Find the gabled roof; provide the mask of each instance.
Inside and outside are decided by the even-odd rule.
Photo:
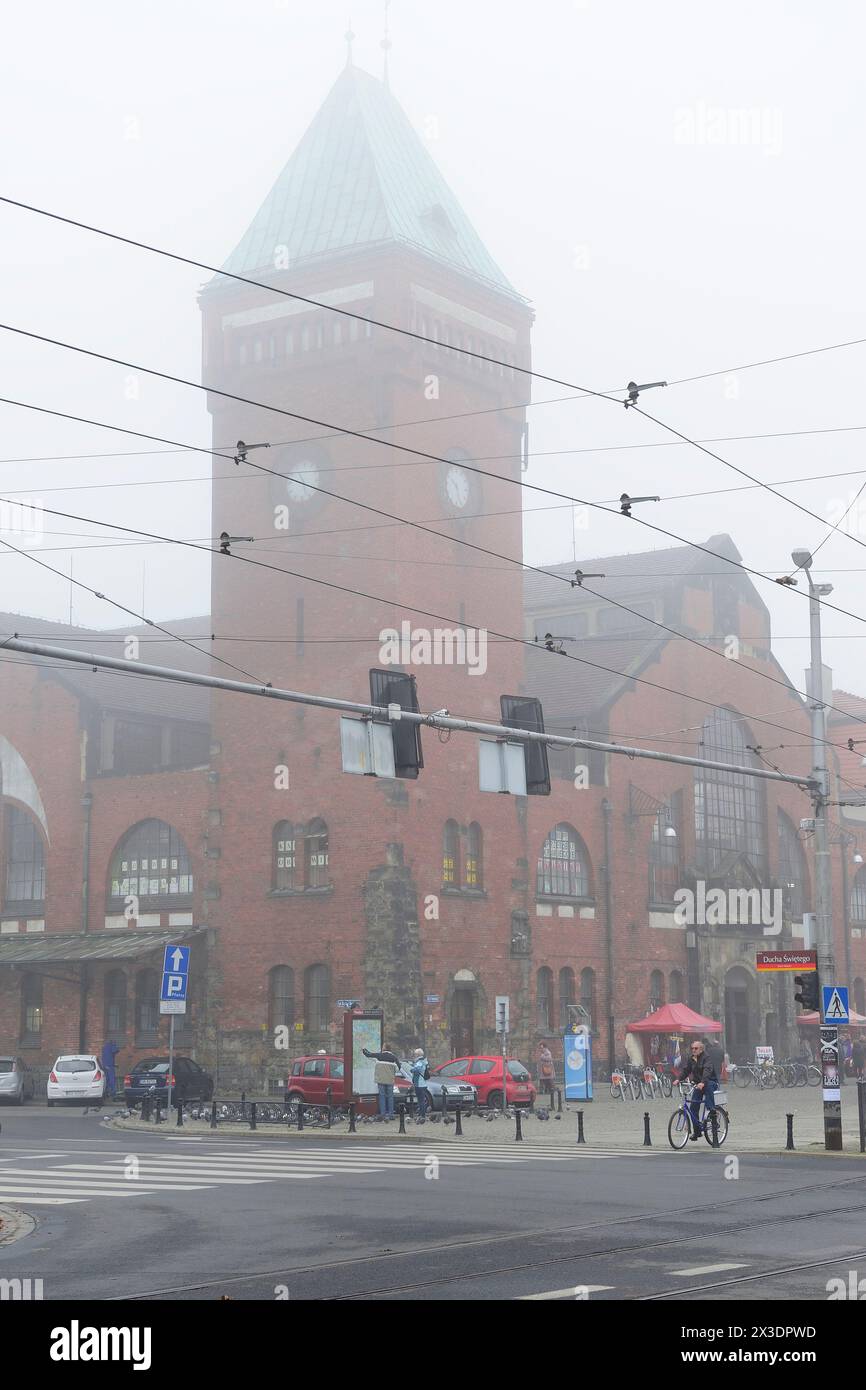
[[[341,73],[224,269],[233,274],[252,276],[274,270],[276,248],[284,248],[291,269],[339,253],[391,243],[402,243],[516,298],[516,293],[493,260],[398,102],[384,84],[350,63]],[[207,288],[219,286],[219,276]]]

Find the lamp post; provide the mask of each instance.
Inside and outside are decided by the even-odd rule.
[[[832,889],[826,806],[829,792],[829,781],[826,757],[826,707],[824,703],[820,599],[832,592],[832,584],[814,584],[811,573],[812,555],[807,549],[797,549],[791,553],[795,566],[805,572],[809,588],[810,632],[810,678],[809,700],[811,719],[813,775],[817,786],[813,794],[815,813],[816,946],[819,981],[825,984],[835,983],[836,977],[832,913]],[[823,1110],[825,1149],[842,1150],[841,1100],[827,1100],[829,1088],[823,1088]],[[824,1025],[823,1001],[819,999],[821,1029]]]

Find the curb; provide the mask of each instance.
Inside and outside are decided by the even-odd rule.
[[[36,1219],[26,1212],[19,1208],[6,1205],[0,1205],[0,1247],[4,1247],[33,1233],[36,1227]]]

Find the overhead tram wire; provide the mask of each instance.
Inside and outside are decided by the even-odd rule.
[[[232,550],[225,558],[277,573],[338,592],[380,603],[393,611],[395,600],[323,579],[314,577],[255,559]],[[699,696],[635,675],[630,675],[584,657],[565,652],[552,654],[579,664],[677,696],[713,709],[727,711],[727,707]],[[72,517],[123,532],[145,536],[179,546],[213,554],[210,547],[111,522],[103,522],[90,518]],[[458,627],[479,629],[477,625],[466,620],[444,615],[401,602],[399,606],[402,611],[419,614]],[[500,632],[485,625],[484,629],[488,634],[539,651],[538,644],[530,639]],[[803,731],[763,719],[760,715],[748,714],[741,716],[747,720],[801,736]],[[65,513],[57,513],[46,507],[45,512],[70,517]],[[866,719],[856,719],[855,722],[866,723]]]
[[[0,194],[0,203],[148,252],[239,283],[246,284],[318,309],[352,319],[439,348],[443,346],[437,340],[413,330],[317,300],[277,286],[270,282],[257,280],[103,228]],[[448,344],[448,349],[461,355],[576,391],[582,395],[617,400],[615,394],[593,389],[465,348]],[[865,344],[865,337],[715,370],[674,381],[668,385],[679,385],[786,361]]]
[[[306,484],[311,490],[333,498],[337,500],[384,517],[390,521],[402,525],[406,525],[445,540],[479,552],[493,558],[500,559],[526,570],[567,584],[571,587],[571,581],[566,576],[554,574],[550,571],[530,564],[461,538],[454,537],[418,522],[414,522],[357,500],[348,498],[343,495],[311,483]],[[620,608],[639,619],[667,632],[676,637],[688,641],[722,659],[727,660],[723,653],[662,623],[649,618],[635,610],[600,592],[584,585],[587,592],[607,603]],[[763,679],[803,696],[804,692],[800,691],[789,682],[780,680],[754,667],[745,668]],[[726,557],[722,557],[705,547],[688,541],[684,544],[690,545],[694,548],[704,550],[716,558],[720,558],[732,564],[737,564],[739,568],[747,569],[749,573],[755,573],[768,582],[774,582],[760,572],[748,570],[748,567],[742,566]],[[258,472],[284,479],[286,475],[277,470],[271,469],[247,459],[247,466]],[[107,358],[103,354],[95,353],[90,350],[67,344],[57,343],[56,345],[67,347],[74,351],[87,355],[91,355],[103,360],[108,360],[115,364],[119,363],[119,359]],[[73,417],[78,423],[86,423],[109,429],[124,432],[120,427],[111,426],[101,422],[88,420],[84,417]],[[47,513],[72,519],[93,522],[93,518],[85,518],[53,509],[45,508]],[[168,375],[151,369],[140,367],[136,364],[120,361],[120,365],[126,366],[162,377]],[[226,459],[228,455],[222,454],[215,450],[200,446],[197,451]],[[168,379],[203,390],[210,389],[205,386],[192,383],[180,378],[169,377]],[[866,620],[835,605],[829,604],[830,608],[834,608],[848,616],[854,617],[861,621],[866,622]],[[657,528],[654,523],[643,522],[643,518],[630,516],[629,520],[638,520],[655,530],[664,528]],[[282,414],[294,414],[277,407],[264,407]],[[40,412],[63,414],[60,412],[52,412],[43,407],[31,407]],[[520,484],[547,493],[551,490],[539,488],[530,484]],[[490,475],[485,470],[469,469],[495,478],[499,475]],[[394,445],[389,441],[380,441],[388,447],[405,447]],[[449,462],[445,459],[440,459],[436,456],[427,455],[438,462]],[[158,442],[177,444],[177,441],[169,441],[161,437]],[[28,336],[41,336],[28,334],[25,330],[14,330]],[[599,508],[599,504],[587,503],[585,504]],[[244,403],[257,405],[260,403],[245,401]],[[558,493],[550,493],[550,495],[563,496]],[[600,507],[601,510],[608,511],[606,507]],[[230,394],[228,393],[216,392],[216,394]],[[141,434],[136,430],[135,435]],[[679,541],[684,538],[676,537]],[[617,511],[614,515],[621,515]],[[669,535],[674,533],[664,532]],[[577,499],[568,499],[574,501]]]

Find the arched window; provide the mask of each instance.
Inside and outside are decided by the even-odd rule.
[[[463,887],[471,889],[479,889],[483,888],[482,859],[482,833],[479,825],[474,822],[468,828],[466,835],[466,843],[463,867]]]
[[[683,974],[678,970],[674,970],[670,972],[669,981],[669,1000],[671,1004],[684,1002],[683,985]]]
[[[41,1044],[43,1019],[43,981],[39,974],[29,973],[24,976],[21,985],[21,1007],[20,1042],[22,1046],[37,1046]]]
[[[122,907],[127,897],[136,896],[141,904],[158,905],[163,899],[176,907],[178,899],[190,898],[193,892],[193,878],[187,848],[174,827],[163,821],[151,819],[139,823],[122,839],[111,860],[109,879],[109,897],[113,905]]]
[[[866,925],[866,865],[859,869],[854,879],[851,895],[850,908],[850,918],[852,923],[861,926]]]
[[[559,1022],[560,1030],[566,1029],[570,1022],[569,1006],[575,1004],[575,977],[573,969],[568,966],[559,970]]]
[[[718,870],[730,854],[746,855],[760,875],[766,873],[766,802],[764,784],[745,775],[703,768],[696,769],[694,785],[696,852],[698,867],[705,872]],[[704,721],[699,748],[701,758],[748,766],[758,766],[758,760],[747,746],[752,740],[741,719],[727,709],[717,709]]]
[[[553,985],[553,977],[552,970],[543,966],[537,973],[537,1009],[536,1014],[538,1031],[551,1032],[551,1012]]]
[[[456,887],[459,885],[460,859],[459,828],[456,821],[449,820],[445,823],[443,839],[442,880],[444,886]]]
[[[293,889],[298,886],[296,868],[296,847],[295,830],[289,821],[281,821],[275,826],[273,844],[273,886],[276,891]]]
[[[255,338],[253,345],[253,359],[255,363],[261,363],[263,359],[263,346],[261,338]]]
[[[117,1040],[122,1039],[126,1034],[127,982],[125,973],[121,970],[112,970],[106,974],[104,984],[104,1030],[107,1037],[113,1037]]]
[[[304,980],[304,1009],[306,1030],[316,1032],[326,1031],[331,1020],[330,983],[330,972],[328,966],[321,964],[316,964],[306,968]]]
[[[652,831],[649,849],[649,900],[651,904],[669,904],[674,902],[674,894],[681,882],[681,797],[678,793],[669,805],[662,806],[652,822]]]
[[[271,969],[268,976],[269,1030],[272,1036],[276,1027],[293,1028],[295,1020],[294,997],[294,971],[289,966],[278,966]]]
[[[591,890],[587,855],[582,843],[573,828],[566,824],[559,824],[550,833],[545,841],[537,866],[537,893],[542,896],[565,897],[588,897]]]
[[[300,341],[301,351],[305,352],[309,350],[310,346],[310,329],[309,325],[304,325],[301,330]]]
[[[287,329],[285,336],[285,353],[289,355],[293,354],[295,345],[294,329]]]
[[[240,341],[238,348],[238,360],[240,366],[244,366],[247,364],[248,356],[248,348],[245,341]]]
[[[650,1012],[654,1012],[662,1007],[665,1001],[664,995],[665,989],[664,974],[659,970],[655,970],[651,972],[650,981]]]
[[[306,888],[321,888],[329,885],[329,847],[327,826],[321,819],[311,821],[305,833]]]
[[[336,320],[333,325],[333,342],[335,346],[339,346],[342,342],[343,332],[343,328],[342,323],[338,320]]]
[[[29,814],[13,805],[7,804],[4,809],[5,831],[5,853],[6,869],[4,905],[12,910],[19,903],[29,911],[45,902],[45,885],[44,844],[40,829]]]
[[[155,969],[144,969],[137,973],[135,984],[135,1027],[136,1041],[146,1046],[158,1036],[159,1026],[159,1017],[158,1004],[160,988],[160,977]]]
[[[598,1030],[598,1023],[596,1003],[596,981],[595,972],[591,967],[586,967],[581,971],[580,984],[580,1004],[589,1016],[591,1031],[596,1034]]]
[[[792,822],[786,814],[779,809],[777,817],[779,844],[779,876],[785,905],[792,921],[801,922],[804,912],[808,911],[809,891],[808,874],[803,846]]]
[[[854,997],[854,1010],[862,1016],[866,1016],[866,986],[862,977],[857,977],[854,981],[853,991]]]

